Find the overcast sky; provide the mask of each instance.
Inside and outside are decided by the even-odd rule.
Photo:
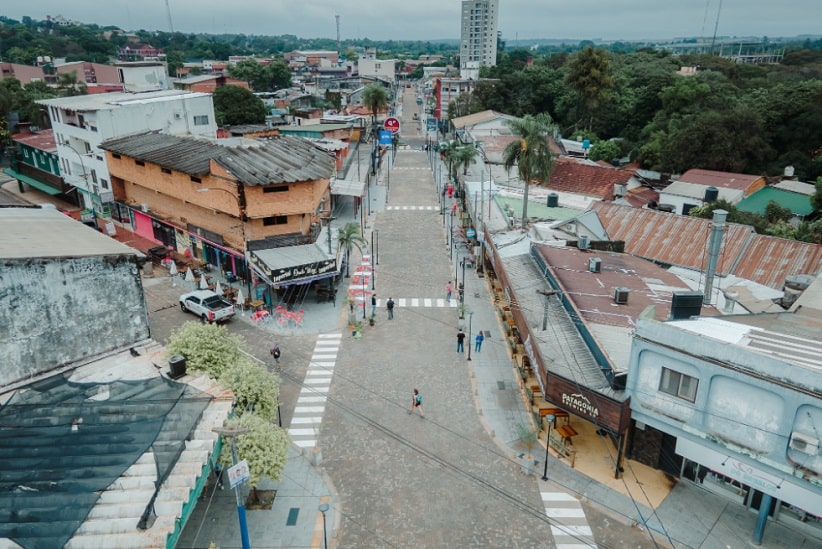
[[[721,36],[794,36],[802,34],[822,34],[822,0],[500,0],[499,29],[508,45],[526,45],[534,38],[628,40],[647,38],[658,39],[688,36],[713,36],[719,6],[722,1],[717,34]],[[336,38],[335,15],[340,15],[340,35],[343,40],[356,38],[414,40],[459,39],[461,0],[169,0],[174,31],[268,35],[292,34],[302,38]],[[126,30],[169,30],[165,0],[26,0],[14,2],[8,0],[0,13],[18,20],[27,15],[38,20],[57,15],[87,23],[118,26]]]

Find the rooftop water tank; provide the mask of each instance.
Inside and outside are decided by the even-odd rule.
[[[547,207],[558,207],[558,194],[556,193],[550,193],[547,197]]]

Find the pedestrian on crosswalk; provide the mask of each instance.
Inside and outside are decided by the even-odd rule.
[[[388,319],[391,320],[393,319],[394,302],[392,298],[390,296],[386,304],[388,313]]]
[[[457,348],[456,353],[464,352],[464,340],[466,336],[465,332],[460,328],[457,334]]]
[[[484,336],[481,330],[477,333],[475,340],[475,352],[480,352],[482,344],[484,340]]]
[[[452,293],[452,288],[451,281],[448,281],[445,288],[446,294],[446,302],[450,302],[451,297]]]

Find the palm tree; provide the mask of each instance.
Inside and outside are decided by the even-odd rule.
[[[550,136],[553,130],[553,122],[547,114],[541,113],[535,116],[527,115],[521,119],[508,120],[507,124],[519,139],[510,143],[504,150],[502,156],[504,169],[510,170],[516,163],[519,177],[524,182],[524,196],[522,216],[522,225],[524,230],[527,226],[527,216],[528,192],[530,183],[535,180],[541,184],[549,179],[554,163],[550,148]]]
[[[463,175],[467,175],[467,171],[470,166],[476,162],[476,158],[479,153],[474,146],[466,145],[457,148],[454,153],[454,159],[457,167],[462,166],[463,170]]]
[[[363,104],[372,112],[372,122],[373,124],[376,120],[377,113],[386,107],[388,103],[388,99],[386,91],[380,84],[370,84],[363,90]]]
[[[366,244],[366,240],[361,236],[359,224],[354,223],[349,223],[338,229],[338,245],[345,250],[346,268],[345,278],[350,276],[349,266],[350,264],[350,256],[352,248],[356,247],[362,254],[362,245]]]

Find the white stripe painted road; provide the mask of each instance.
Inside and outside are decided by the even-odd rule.
[[[387,212],[388,211],[439,211],[439,206],[390,206],[386,207]]]
[[[551,529],[557,549],[579,549],[596,547],[592,531],[587,522],[584,511],[578,499],[571,495],[563,492],[542,492],[541,495],[546,516],[552,520]]]
[[[342,333],[320,334],[315,344],[315,348],[299,395],[288,431],[293,443],[300,448],[311,448],[316,446],[325,409],[335,364],[340,345]]]
[[[437,299],[433,298],[394,298],[395,306],[400,307],[411,307],[434,308],[457,308],[459,304],[458,299],[451,299],[449,302],[441,298]],[[377,299],[377,306],[378,310],[385,307],[385,300],[381,299]]]

